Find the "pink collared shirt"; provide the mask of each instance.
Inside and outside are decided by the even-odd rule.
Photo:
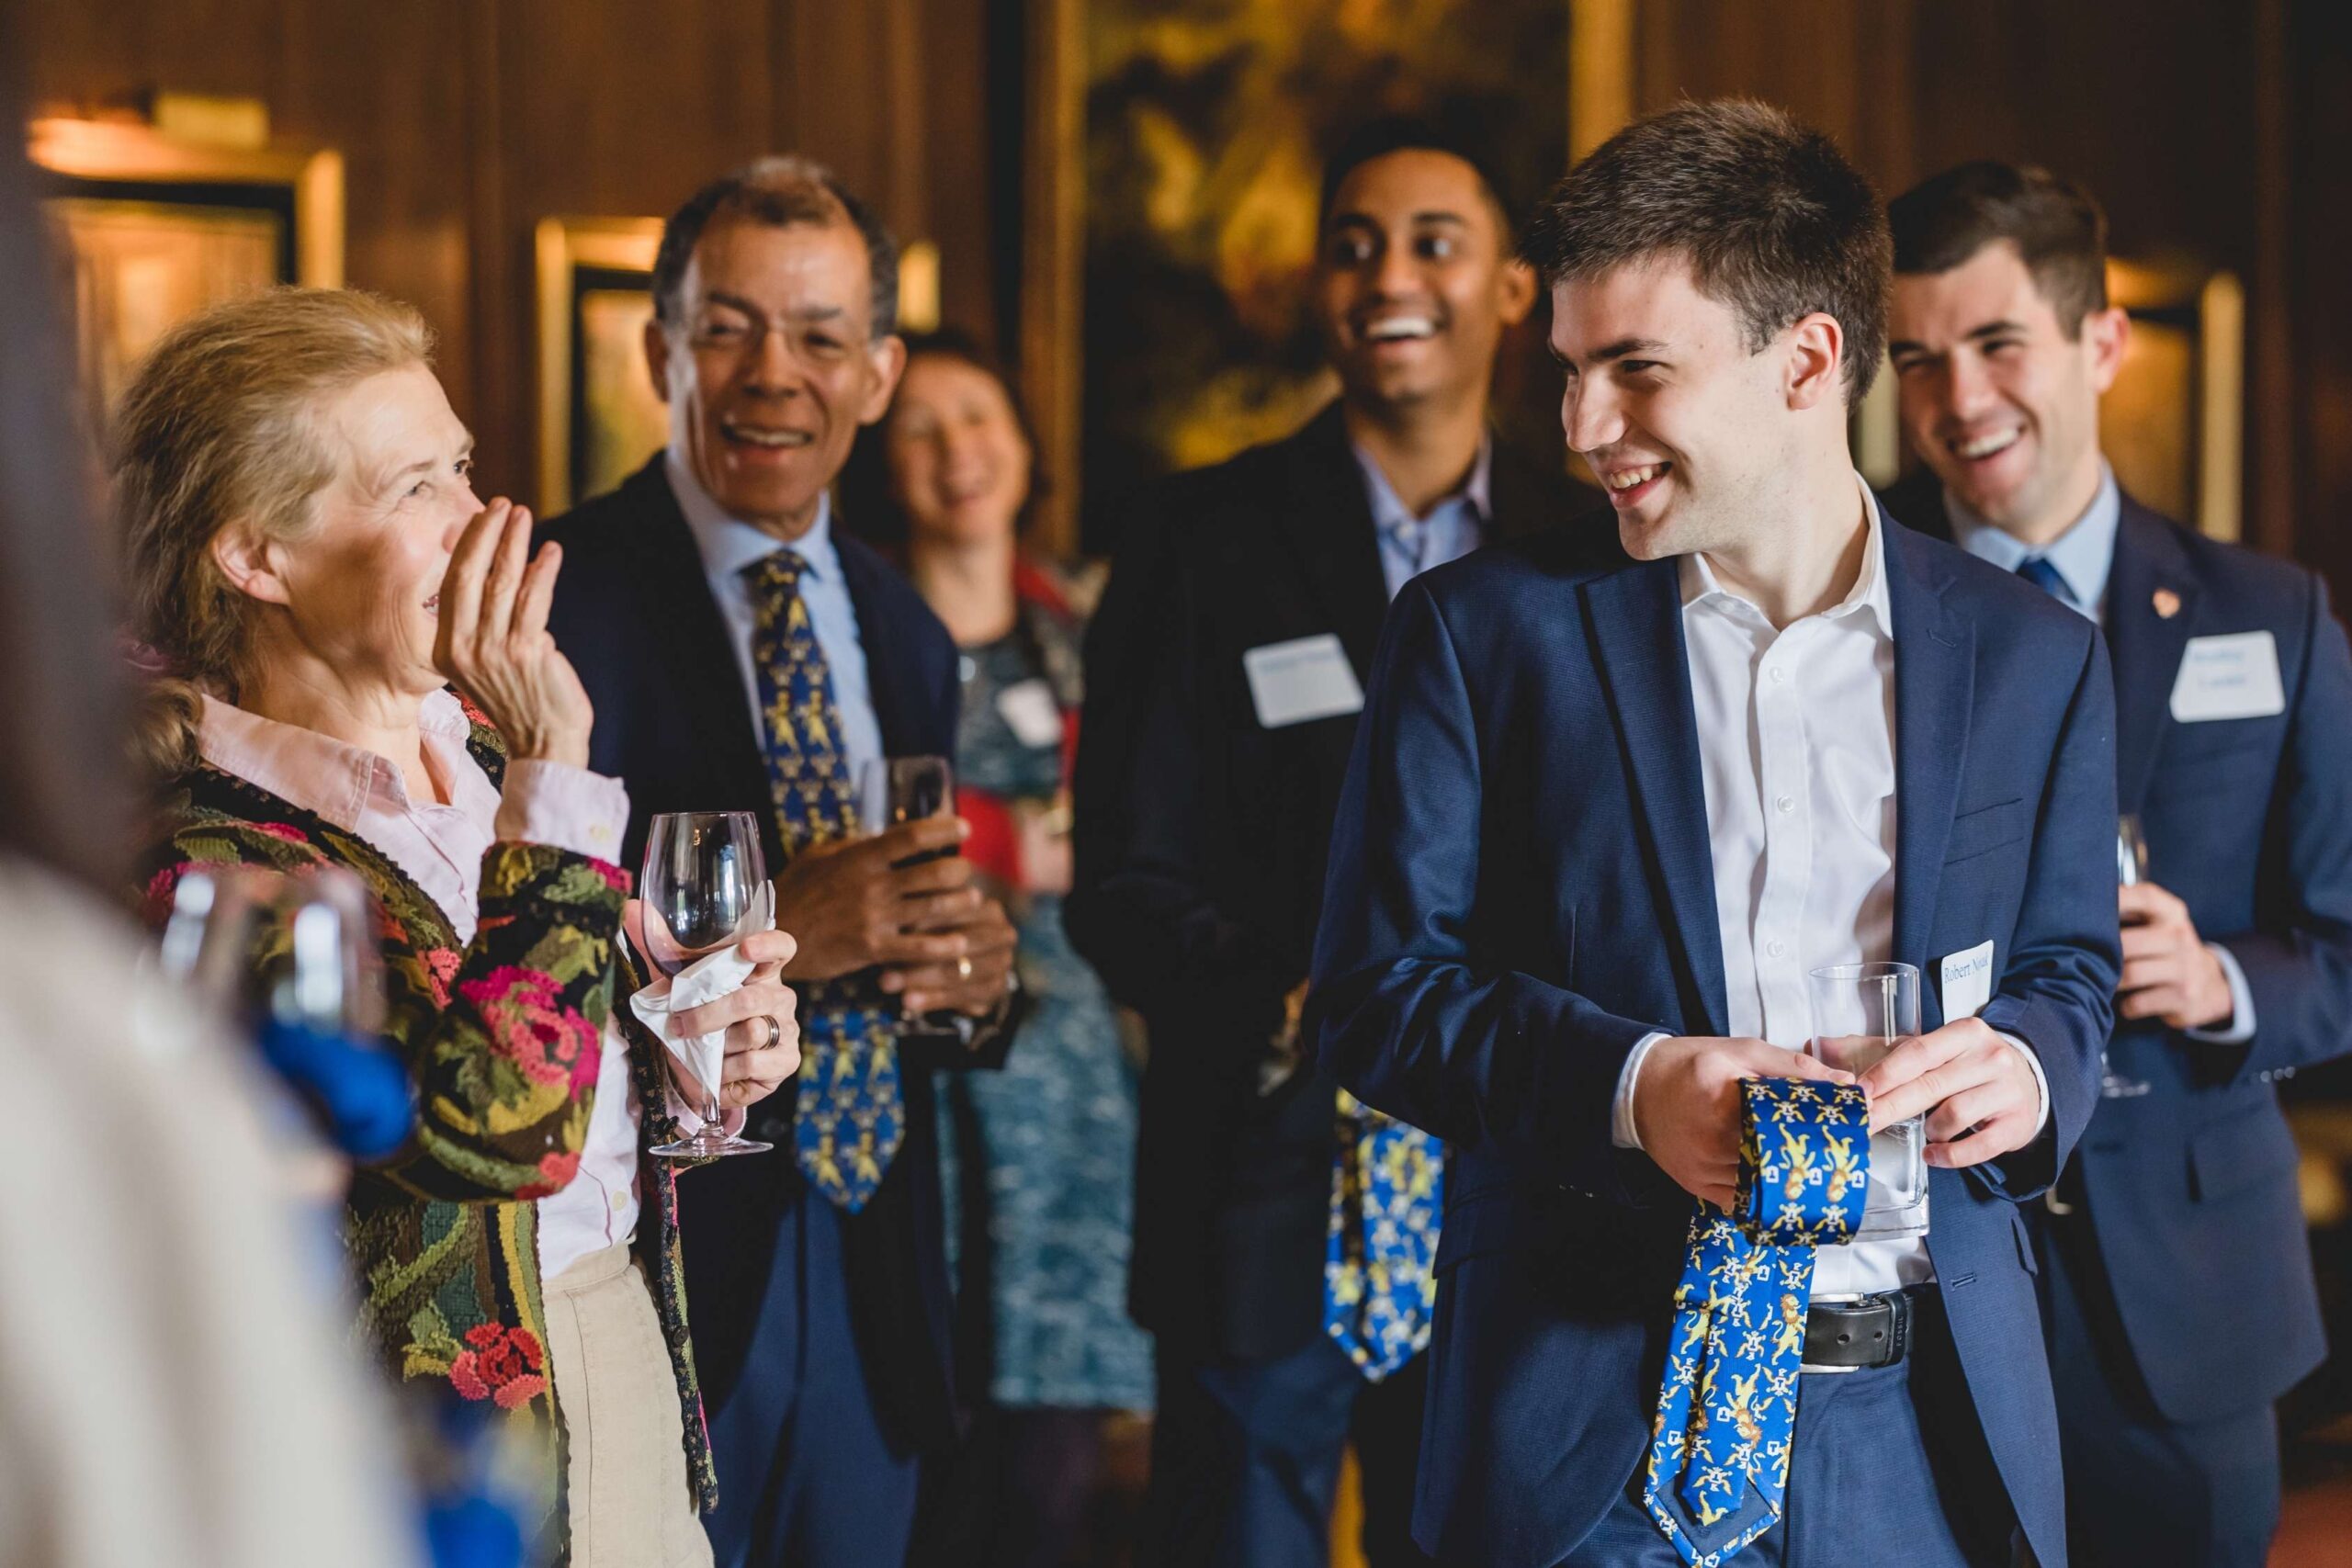
[[[424,699],[418,717],[426,765],[448,804],[412,798],[401,771],[387,759],[313,730],[274,721],[207,697],[198,739],[201,756],[212,766],[263,788],[368,841],[412,878],[439,907],[461,942],[470,942],[476,929],[481,858],[495,840],[538,843],[610,862],[619,854],[629,807],[621,782],[558,761],[518,760],[508,763],[503,795],[465,748],[471,728],[458,699],[444,691]],[[639,1207],[638,1178],[640,1122],[625,1040],[616,1021],[604,1033],[600,1081],[576,1177],[538,1204],[538,1250],[542,1279],[553,1279],[580,1258],[633,1236]],[[700,1122],[690,1115],[681,1119],[688,1131]]]

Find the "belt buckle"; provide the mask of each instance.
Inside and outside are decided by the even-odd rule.
[[[1841,1375],[1865,1370],[1857,1365],[1836,1366],[1800,1362],[1800,1375]],[[1808,1314],[1815,1305],[1849,1306],[1860,1303],[1869,1298],[1858,1292],[1815,1297],[1808,1305]]]

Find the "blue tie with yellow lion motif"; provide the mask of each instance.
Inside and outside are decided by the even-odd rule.
[[[797,1163],[814,1188],[839,1206],[855,1213],[873,1196],[902,1139],[905,1120],[893,1014],[870,974],[800,986],[802,1049],[793,1133]],[[786,856],[851,836],[858,829],[857,802],[841,740],[841,721],[829,669],[799,587],[808,562],[786,548],[743,569],[756,616],[752,650],[764,726],[766,762]]]
[[[1429,1344],[1434,1307],[1434,1257],[1442,1210],[1442,1146],[1427,1133],[1371,1109],[1342,1089],[1339,1095],[1339,1142],[1329,1221],[1325,1286],[1325,1328],[1367,1379],[1378,1382],[1401,1368]]]
[[[1760,1077],[1743,1081],[1742,1154],[1734,1215],[1702,1202],[1692,1220],[1644,1485],[1644,1504],[1681,1560],[1694,1568],[1718,1568],[1783,1517],[1815,1247],[1850,1240],[1863,1221],[1869,1173],[1869,1102],[1860,1087]],[[1725,1539],[1703,1545],[1719,1529]]]

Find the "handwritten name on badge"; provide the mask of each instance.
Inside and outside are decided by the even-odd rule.
[[[1259,723],[1268,729],[1359,712],[1364,704],[1362,691],[1337,635],[1326,633],[1261,646],[1243,654],[1243,662]]]
[[[1989,940],[1973,948],[1947,956],[1940,961],[1939,991],[1944,1023],[1975,1016],[1989,1000],[1992,993],[1995,943]]]
[[[2170,716],[2177,722],[2188,723],[2273,716],[2282,712],[2286,704],[2273,633],[2266,631],[2192,637],[2185,649],[2170,699]]]

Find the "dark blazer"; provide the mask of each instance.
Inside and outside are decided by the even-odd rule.
[[[1392,613],[1339,812],[1310,1010],[1325,1066],[1370,1104],[1444,1135],[1452,1149],[1415,1537],[1442,1562],[1543,1568],[1568,1555],[1637,1472],[1656,1408],[1671,1303],[1693,1203],[1644,1155],[1612,1146],[1611,1107],[1626,1054],[1651,1031],[1721,1035],[1727,1022],[1711,854],[1675,561],[1604,560],[1589,542],[1560,538],[1484,553],[1410,584]],[[2042,1562],[2064,1562],[2056,1424],[2019,1202],[2043,1190],[2088,1118],[2119,960],[2109,864],[2113,813],[2112,690],[2093,629],[2028,586],[1946,546],[1890,527],[1884,536],[1894,631],[1898,821],[1894,956],[1923,969],[1922,1025],[1941,1023],[1937,960],[1992,940],[2000,980],[1980,1017],[2035,1048],[2048,1075],[2052,1115],[2039,1140],[1992,1166],[1930,1172],[1931,1253],[1968,1387],[2016,1513]]]
[[[590,765],[626,783],[632,808],[624,864],[639,865],[650,816],[671,810],[746,809],[759,817],[771,872],[783,863],[766,766],[750,719],[750,700],[691,533],[657,457],[611,493],[590,501],[544,527],[565,549],[550,629],[579,671],[596,713]],[[886,1423],[910,1448],[944,1441],[953,1432],[949,1296],[930,1076],[910,1059],[902,1079],[907,1101],[904,1141],[878,1193],[842,1226],[865,1370]],[[790,1150],[794,1089],[788,1085],[752,1111],[751,1135],[778,1144],[775,1154],[721,1161],[684,1178],[682,1231],[696,1357],[713,1402],[724,1401],[741,1371],[780,1213],[807,1195]],[[854,603],[885,749],[891,754],[952,754],[959,695],[956,648],[932,611],[879,556],[836,526],[832,536]]]
[[[1257,720],[1241,659],[1250,649],[1334,632],[1362,682],[1388,604],[1366,484],[1335,402],[1293,436],[1160,483],[1125,522],[1112,581],[1087,638],[1088,694],[1077,772],[1077,885],[1065,911],[1070,937],[1117,998],[1147,1017],[1152,1046],[1142,1089],[1131,1310],[1164,1340],[1208,1353],[1260,1359],[1294,1351],[1319,1334],[1322,1273],[1335,1136],[1335,1086],[1309,1062],[1272,1093],[1260,1091],[1287,994],[1306,977],[1330,826],[1356,719],[1347,715],[1267,730]],[[1497,444],[1489,473],[1490,539],[1549,522],[1565,510],[1565,484]]]
[[[2153,880],[2186,901],[2200,936],[2229,950],[2246,975],[2257,1033],[2242,1047],[2199,1043],[2152,1021],[2120,1025],[2110,1049],[2116,1075],[2151,1086],[2144,1096],[2100,1100],[2076,1156],[2092,1228],[2132,1358],[2162,1414],[2179,1422],[2207,1420],[2267,1405],[2321,1363],[2326,1351],[2297,1180],[2297,1152],[2273,1086],[2301,1066],[2352,1050],[2352,655],[2320,579],[2300,567],[2205,538],[2124,497],[2105,622],[2117,691],[2120,809],[2142,816]],[[2264,630],[2275,638],[2287,705],[2277,716],[2184,723],[2170,716],[2169,697],[2190,637]],[[1951,534],[1939,490],[1931,479],[1907,487],[1898,513],[1943,538]],[[2160,590],[2178,600],[2170,618],[2155,611]]]

